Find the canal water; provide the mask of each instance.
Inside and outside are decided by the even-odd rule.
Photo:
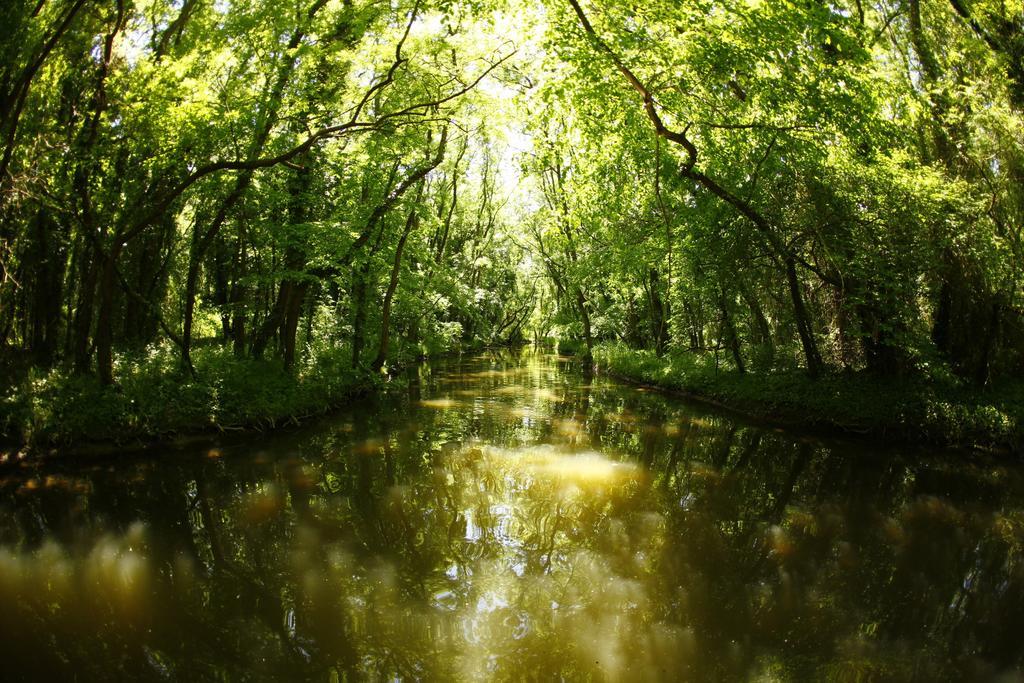
[[[390,396],[362,400],[311,427],[191,451],[170,449],[78,463],[55,462],[0,475],[0,680],[425,680],[429,681],[1024,680],[1024,468],[1000,459],[823,439],[744,423],[734,417],[604,378],[585,378],[570,359],[524,352],[503,352],[424,365],[411,374],[409,386]]]

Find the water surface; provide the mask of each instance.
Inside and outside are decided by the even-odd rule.
[[[1024,469],[1007,461],[825,440],[759,427],[656,393],[580,375],[567,358],[503,352],[423,366],[400,396],[363,400],[314,427],[192,452],[154,450],[151,454],[6,472],[0,478],[0,675],[5,680],[539,680],[1019,680],[1024,653]]]

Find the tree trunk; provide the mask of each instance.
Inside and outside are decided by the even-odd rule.
[[[812,378],[816,378],[820,375],[822,367],[822,360],[813,333],[813,328],[803,300],[794,258],[788,258],[786,262],[786,272],[793,309],[795,322],[805,358],[807,374]]]
[[[584,339],[586,346],[586,352],[582,359],[585,364],[589,365],[593,359],[593,343],[591,323],[590,317],[587,308],[587,301],[580,286],[575,286],[576,302],[580,314],[583,329]]]
[[[772,364],[775,352],[770,325],[762,307],[756,296],[744,282],[740,281],[739,285],[741,294],[751,313],[756,342],[761,348],[763,352],[763,361],[767,367]]]
[[[309,286],[309,282],[303,281],[292,285],[289,289],[288,298],[285,309],[285,317],[281,330],[281,340],[285,369],[289,371],[294,369],[296,357],[296,343],[298,322],[302,312],[302,308]]]
[[[280,330],[285,320],[290,299],[291,281],[285,280],[280,285],[274,306],[253,338],[252,347],[252,356],[257,359],[262,358],[271,338]]]
[[[183,331],[181,353],[181,363],[183,368],[194,375],[194,369],[191,359],[192,335],[195,306],[200,268],[200,261],[197,257],[197,245],[190,252],[189,267],[187,273],[184,299],[183,322]],[[195,236],[193,241],[194,245],[199,237]]]
[[[246,289],[242,282],[242,278],[246,276],[247,262],[245,248],[241,231],[237,239],[234,272],[234,280],[232,284],[230,297],[231,309],[231,337],[233,345],[233,352],[236,358],[244,358],[247,343],[246,332],[246,318],[244,305],[246,296]]]
[[[406,243],[410,235],[417,227],[419,220],[416,204],[422,196],[424,183],[421,179],[416,197],[408,215],[402,235],[397,245],[388,287],[383,302],[380,337],[377,354],[370,367],[375,371],[379,371],[385,365],[390,338],[390,320],[393,298],[398,286],[402,257]]]
[[[109,253],[102,255],[102,262],[98,284],[99,304],[99,309],[97,317],[95,338],[98,376],[102,385],[109,386],[114,383],[113,372],[113,322],[116,290],[115,281],[117,262],[121,252],[119,235],[115,235],[114,244],[111,248]]]
[[[33,270],[31,307],[27,313],[31,319],[29,348],[39,363],[50,365],[57,351],[63,284],[63,274],[65,254],[62,244],[62,228],[45,209],[40,209],[34,221],[35,232],[32,247]]]
[[[71,343],[71,354],[75,371],[79,374],[89,373],[91,362],[91,356],[89,343],[93,322],[97,281],[99,272],[99,265],[95,246],[87,243],[83,248],[82,262],[80,266],[80,281],[78,287],[78,300],[75,308],[74,327]]]
[[[652,322],[652,332],[656,353],[660,356],[666,352],[669,338],[668,331],[668,316],[665,303],[662,298],[660,290],[660,277],[657,268],[650,268],[650,298]]]
[[[231,339],[231,316],[229,311],[230,289],[228,270],[230,257],[228,253],[228,246],[222,235],[218,235],[214,242],[211,254],[213,297],[213,303],[219,310],[221,322],[221,333],[225,343]]]
[[[351,296],[352,306],[353,333],[352,346],[352,368],[358,368],[360,364],[362,351],[365,341],[366,298],[368,285],[367,281],[369,274],[369,259],[362,264],[352,268],[352,292]]]
[[[719,304],[722,317],[722,328],[738,371],[742,375],[746,373],[745,365],[742,356],[740,340],[738,336],[724,291],[719,291]]]

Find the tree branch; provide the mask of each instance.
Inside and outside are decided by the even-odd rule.
[[[361,122],[357,119],[363,108],[372,96],[372,92],[377,92],[392,81],[399,65],[398,61],[393,64],[386,78],[374,86],[365,94],[350,120],[344,123],[321,128],[290,149],[275,156],[265,158],[214,162],[199,168],[163,196],[157,203],[154,208],[124,233],[123,242],[130,241],[161,217],[174,201],[198,181],[208,176],[224,171],[237,171],[267,169],[282,164],[309,150],[322,140],[339,137],[351,133],[377,129],[385,122],[398,117],[416,115],[425,116],[428,112],[469,92],[492,72],[517,52],[512,52],[493,64],[471,83],[457,91],[436,99],[418,103],[401,110],[381,116],[372,121]]]
[[[591,41],[597,48],[608,56],[633,88],[642,96],[646,114],[653,124],[658,135],[678,144],[686,150],[688,157],[686,164],[688,168],[693,168],[696,163],[698,154],[695,145],[687,138],[688,125],[682,132],[674,131],[666,127],[656,107],[654,96],[650,91],[607,44],[598,35],[589,21],[577,0],[569,0],[582,25],[584,30]]]

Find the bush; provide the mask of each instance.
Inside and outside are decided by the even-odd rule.
[[[799,424],[947,445],[1004,449],[1017,452],[1024,448],[1024,384],[1018,382],[983,391],[936,380],[901,381],[859,373],[832,374],[814,381],[798,370],[761,374],[740,374],[733,369],[719,366],[711,355],[677,351],[660,358],[650,351],[635,351],[618,344],[598,346],[594,353],[599,368],[615,376],[725,404],[748,414]]]
[[[584,341],[579,339],[565,338],[558,338],[555,343],[556,353],[571,356],[583,356],[586,350],[586,345]]]
[[[5,441],[19,444],[53,445],[84,441],[125,440],[160,437],[187,432],[255,426],[261,427],[322,413],[354,393],[370,389],[384,379],[350,369],[347,348],[324,349],[308,359],[295,374],[285,372],[280,362],[239,359],[223,348],[199,348],[194,355],[197,380],[182,373],[174,347],[158,346],[137,354],[123,354],[116,360],[117,387],[102,387],[96,377],[71,375],[58,369],[45,372],[33,371],[0,399],[0,426]]]

